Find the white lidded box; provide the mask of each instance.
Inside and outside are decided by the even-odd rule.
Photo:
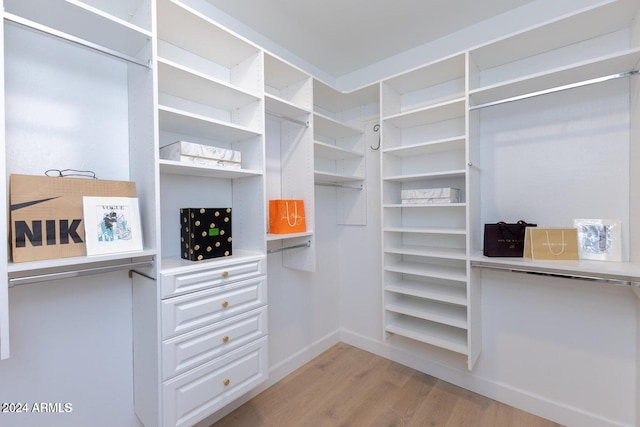
[[[203,166],[213,166],[237,169],[241,169],[241,152],[233,150],[183,141],[177,141],[160,148],[160,158],[162,159],[179,161],[192,163]]]
[[[458,203],[460,200],[460,190],[455,188],[432,188],[428,189],[419,189],[401,190],[401,200],[402,204],[433,204],[454,203]]]

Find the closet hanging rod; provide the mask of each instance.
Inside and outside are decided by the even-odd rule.
[[[45,274],[8,278],[9,287],[12,287],[27,284],[59,279],[72,278],[109,272],[125,270],[130,270],[135,268],[148,267],[153,266],[155,260],[152,259],[144,261],[134,262],[112,265],[99,267],[94,267],[51,273],[43,273]]]
[[[319,183],[315,183],[316,186],[320,186],[333,187],[343,188],[359,190],[363,190],[363,185],[361,184],[357,186],[353,185],[349,185],[334,183],[327,183],[321,182]]]
[[[557,92],[580,87],[603,82],[606,81],[636,75],[640,73],[640,69],[636,69],[627,72],[623,72],[592,79],[582,81],[538,91],[498,100],[476,105],[470,106],[468,110],[474,110],[483,108],[502,104],[525,99]]]
[[[151,68],[150,61],[144,61],[129,55],[123,54],[117,51],[69,34],[32,21],[31,21],[10,13],[4,13],[4,19],[7,21],[56,37],[91,49],[108,55],[147,68]]]
[[[266,116],[267,115],[287,121],[304,126],[308,128],[310,125],[309,121],[302,121],[285,116],[269,112],[266,112]]]
[[[281,247],[267,250],[267,254],[275,253],[294,249],[310,247],[311,245],[311,241],[308,241],[308,242],[301,244],[294,245]]]
[[[590,275],[572,274],[568,273],[544,271],[531,270],[520,268],[516,268],[505,266],[500,266],[480,264],[472,261],[471,266],[475,268],[479,268],[493,270],[504,271],[516,273],[536,275],[548,277],[563,278],[568,279],[588,281],[602,283],[612,284],[620,286],[630,286],[636,288],[640,288],[640,281],[618,279],[614,278]]]

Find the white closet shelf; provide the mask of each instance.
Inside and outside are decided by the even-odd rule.
[[[309,79],[309,75],[302,71],[268,54],[265,54],[265,85],[275,88],[280,90]]]
[[[283,240],[294,239],[302,237],[309,237],[313,236],[313,230],[308,230],[305,232],[285,234],[275,234],[267,233],[266,239],[268,242],[273,241],[279,241]]]
[[[162,106],[158,106],[161,131],[165,131],[208,139],[217,139],[225,141],[238,141],[261,135],[258,131],[231,123],[210,118],[205,116],[194,114],[174,108],[160,105]]]
[[[635,15],[635,4],[631,1],[604,1],[558,18],[554,18],[533,28],[524,29],[519,33],[506,36],[502,39],[491,41],[472,50],[470,55],[472,63],[480,70],[485,70],[563,47],[629,27]]]
[[[414,174],[407,174],[391,176],[381,178],[385,181],[405,182],[416,181],[433,179],[448,178],[461,178],[465,176],[466,172],[463,168],[458,170],[452,170],[448,171],[434,172]]]
[[[166,59],[158,58],[158,84],[160,92],[186,99],[202,104],[228,111],[233,111],[260,100],[260,96],[246,91],[200,72],[178,64]]]
[[[382,230],[385,232],[404,233],[415,233],[434,234],[457,235],[466,235],[466,230],[463,228],[456,228],[434,227],[386,227]]]
[[[637,67],[640,60],[640,47],[626,51],[609,55],[592,60],[536,74],[471,90],[469,93],[471,105],[485,104],[509,98],[551,89],[571,84],[630,71]]]
[[[378,103],[379,99],[379,88],[377,83],[352,92],[346,93],[340,92],[315,79],[313,81],[313,102],[316,110],[322,110],[335,113],[359,108],[366,105]]]
[[[258,55],[260,51],[257,47],[218,26],[216,22],[179,1],[169,0],[158,0],[157,4],[158,22],[158,37],[163,40],[207,60],[230,69],[243,62],[248,58]]]
[[[308,116],[310,115],[310,111],[300,106],[294,104],[277,96],[266,93],[264,94],[265,101],[265,109],[267,113],[271,113],[282,118],[286,118],[306,122],[308,127]]]
[[[351,159],[356,158],[360,158],[364,156],[363,153],[353,150],[346,149],[333,145],[319,141],[314,141],[314,156],[324,158],[335,160]]]
[[[382,152],[388,154],[398,157],[412,157],[426,155],[431,155],[443,152],[464,150],[466,137],[463,135],[431,141],[383,149]]]
[[[321,135],[332,138],[341,138],[360,135],[364,132],[362,130],[341,122],[322,114],[314,113],[314,127],[315,133]]]
[[[418,126],[431,124],[439,122],[458,118],[463,119],[465,115],[465,97],[460,97],[452,100],[433,105],[424,106],[418,109],[408,111],[382,118],[385,122],[400,128],[409,128]]]
[[[420,68],[392,78],[384,83],[399,94],[403,94],[425,88],[441,84],[452,80],[463,79],[465,75],[465,54],[456,54],[450,57],[442,59],[424,66]]]
[[[423,320],[408,316],[401,316],[386,325],[385,330],[388,332],[447,349],[465,355],[468,353],[467,344],[467,337],[466,330]]]
[[[152,37],[150,30],[139,27],[119,18],[79,1],[55,0],[5,0],[5,17],[13,16],[36,23],[128,56],[136,57]]]
[[[466,306],[468,303],[465,286],[446,285],[435,283],[426,282],[414,280],[403,279],[401,280],[392,280],[383,288],[387,291],[433,300],[461,306]]]
[[[343,183],[363,181],[365,178],[361,176],[346,175],[328,172],[316,170],[314,173],[314,178],[316,183]]]
[[[401,262],[397,263],[386,263],[383,270],[392,272],[416,275],[419,276],[428,277],[466,283],[466,276],[465,269],[441,265],[412,262]]]
[[[258,170],[236,169],[220,167],[204,166],[177,161],[161,159],[159,160],[160,172],[164,174],[168,174],[194,176],[213,178],[235,179],[262,175],[262,172]]]
[[[615,262],[584,260],[571,261],[567,260],[557,261],[534,260],[527,258],[512,258],[486,257],[480,252],[470,258],[472,267],[497,269],[518,272],[561,277],[576,279],[608,282],[640,287],[640,266],[629,262]]]
[[[385,306],[385,310],[391,312],[413,317],[463,329],[467,329],[466,307],[426,300],[409,296],[397,295],[394,297],[389,297]]]
[[[464,208],[468,205],[465,203],[436,203],[414,204],[406,204],[399,203],[395,204],[384,204],[383,208],[420,209],[435,209],[458,208]]]
[[[384,252],[403,255],[409,255],[448,259],[466,260],[466,250],[463,248],[447,248],[431,247],[412,245],[404,245],[399,247],[385,247]]]

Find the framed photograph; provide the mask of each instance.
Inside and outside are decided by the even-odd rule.
[[[574,219],[574,226],[578,232],[578,242],[580,259],[584,259],[610,261],[616,261],[620,262],[622,260],[621,239],[621,230],[622,226],[621,221],[613,219]]]
[[[95,197],[83,196],[83,204],[86,250],[88,256],[125,252],[138,251],[143,249],[141,225],[138,202],[138,198],[124,197]]]

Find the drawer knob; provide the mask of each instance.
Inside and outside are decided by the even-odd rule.
[[[227,343],[229,341],[229,337],[227,336],[223,336],[222,339],[223,343]]]
[[[223,308],[227,308],[229,306],[229,302],[227,301],[223,301],[221,304]]]
[[[223,382],[224,386],[229,386],[230,382],[230,380],[228,379],[224,379]]]
[[[226,279],[227,278],[229,277],[229,272],[227,271],[223,271],[221,274],[222,278]]]

